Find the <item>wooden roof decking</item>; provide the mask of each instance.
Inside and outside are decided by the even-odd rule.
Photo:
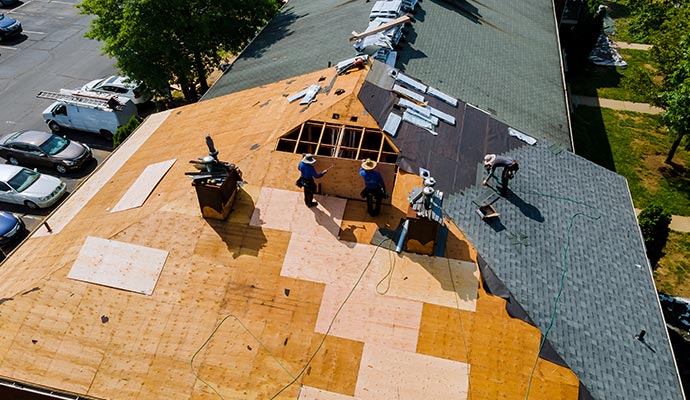
[[[402,398],[417,398],[417,390],[442,394],[470,392],[469,398],[523,398],[539,345],[540,333],[536,328],[506,315],[504,300],[487,294],[479,286],[470,309],[410,299],[400,287],[383,296],[362,287],[351,304],[386,318],[382,324],[376,318],[363,321],[360,333],[356,320],[340,321],[323,341],[323,330],[348,285],[323,283],[281,275],[287,258],[301,254],[309,268],[329,269],[323,254],[343,254],[335,259],[353,271],[363,268],[374,247],[369,245],[377,226],[395,226],[405,213],[407,193],[421,181],[417,176],[398,173],[391,206],[385,206],[379,218],[368,217],[362,201],[345,200],[336,228],[341,240],[328,231],[312,238],[296,229],[252,226],[252,216],[266,189],[295,192],[297,155],[274,151],[276,138],[308,119],[327,121],[335,112],[346,118],[358,115],[357,124],[378,128],[355,96],[366,74],[357,71],[338,77],[330,93],[320,93],[308,109],[285,98],[326,76],[322,83],[330,83],[336,71],[332,68],[170,111],[163,115],[149,138],[92,192],[78,190],[60,209],[80,204],[58,233],[35,235],[20,246],[0,267],[0,378],[95,398],[141,399],[146,398],[217,398],[214,392],[192,373],[189,364],[195,352],[194,371],[227,399],[269,399],[290,382],[318,352],[300,378],[277,398],[312,398],[317,390],[331,392],[327,398],[383,399],[404,382]],[[162,249],[169,253],[152,296],[147,296],[66,278],[88,236]],[[183,174],[194,169],[185,162],[206,155],[203,137],[211,133],[221,160],[238,164],[247,182],[240,191],[227,221],[203,220],[190,179]],[[578,380],[569,369],[538,359],[530,399],[577,398]],[[178,159],[142,206],[111,214],[111,210],[148,165],[173,158]],[[476,254],[459,230],[452,226],[446,250],[449,264],[474,261]],[[393,256],[402,268],[414,268],[424,274],[428,257],[389,254],[382,249],[376,258],[384,271]],[[396,351],[385,351],[386,335],[369,341],[387,323],[407,330]],[[438,283],[445,297],[455,284],[466,289],[476,275],[461,282],[431,280],[429,288]],[[410,307],[398,315],[378,308],[382,296],[394,307]],[[310,245],[293,254],[296,239],[315,239],[322,247]],[[412,369],[421,376],[418,381],[402,379]],[[394,274],[392,285],[404,285],[406,277]],[[357,317],[358,313],[346,312],[342,316]],[[272,199],[281,204],[289,196]],[[348,337],[354,329],[360,338]],[[357,259],[356,246],[364,251]],[[215,329],[212,339],[199,350]],[[137,140],[139,130],[128,142]]]

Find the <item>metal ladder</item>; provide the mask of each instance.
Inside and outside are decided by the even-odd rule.
[[[40,98],[61,101],[68,103],[85,105],[100,108],[106,108],[120,111],[124,109],[124,105],[120,103],[115,95],[107,95],[89,94],[77,92],[67,93],[61,93],[46,91],[42,91],[37,94],[36,98]]]

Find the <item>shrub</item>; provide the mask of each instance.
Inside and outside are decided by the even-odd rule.
[[[660,205],[653,204],[641,211],[638,217],[638,221],[642,232],[648,257],[652,266],[656,266],[662,255],[663,249],[666,243],[670,229],[669,226],[672,218],[671,214],[664,210]]]
[[[119,127],[113,136],[113,148],[116,148],[121,143],[139,126],[141,122],[136,116],[132,116],[128,123]]]

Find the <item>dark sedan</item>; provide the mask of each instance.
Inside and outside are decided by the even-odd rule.
[[[22,230],[24,225],[22,220],[11,213],[3,211],[0,211],[0,245],[5,245],[17,238]]]
[[[92,151],[87,145],[64,138],[50,133],[37,131],[22,131],[12,133],[0,138],[0,155],[13,165],[26,165],[56,168],[57,172],[63,174],[70,170],[79,169],[92,159]]]

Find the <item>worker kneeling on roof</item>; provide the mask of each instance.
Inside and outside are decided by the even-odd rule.
[[[484,159],[484,168],[490,174],[487,178],[483,180],[482,185],[487,185],[488,180],[493,176],[495,179],[494,172],[496,168],[503,167],[500,183],[501,185],[500,191],[502,195],[507,195],[508,181],[514,177],[515,172],[519,170],[518,160],[505,156],[498,156],[494,154],[487,154]]]
[[[360,170],[360,174],[364,180],[365,186],[361,193],[362,197],[366,198],[367,204],[367,211],[371,216],[375,216],[379,214],[382,200],[387,197],[385,184],[381,175],[379,172],[374,170],[377,164],[376,162],[370,159],[367,159],[362,162]]]

